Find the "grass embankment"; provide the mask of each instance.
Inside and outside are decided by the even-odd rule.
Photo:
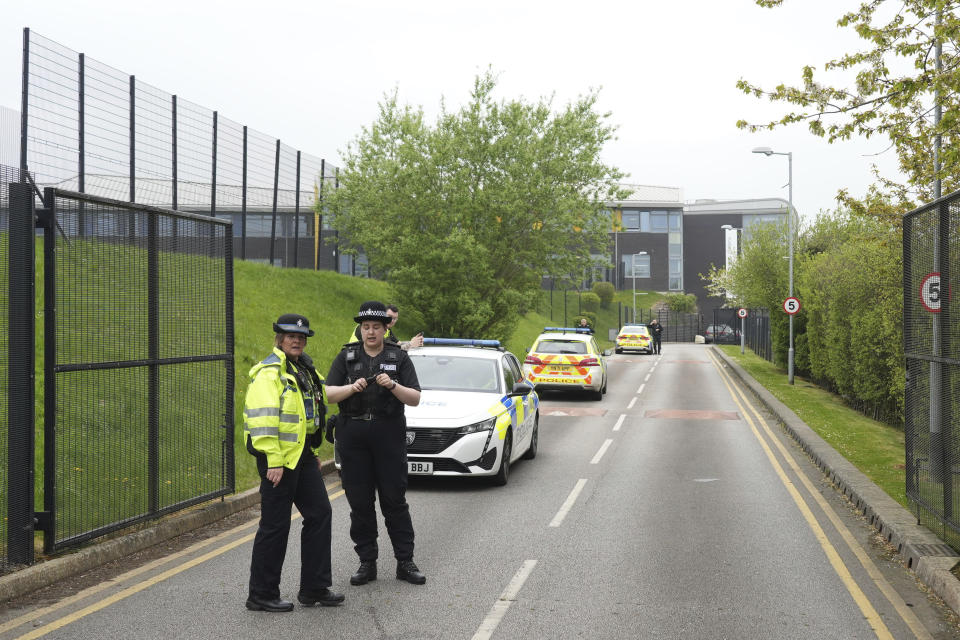
[[[844,405],[839,397],[797,376],[794,385],[788,385],[786,372],[749,351],[741,356],[739,346],[725,345],[719,347],[779,400],[792,410],[823,439],[902,506],[909,509],[905,491],[904,434],[902,430],[871,419]]]

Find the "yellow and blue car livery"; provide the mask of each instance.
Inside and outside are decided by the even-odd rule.
[[[648,328],[644,325],[624,325],[618,333],[616,340],[616,345],[615,349],[618,354],[626,350],[641,351],[647,353],[652,353],[652,339],[649,333]]]
[[[594,338],[592,330],[578,327],[545,327],[524,360],[523,371],[525,379],[539,390],[580,390],[589,392],[594,399],[600,400],[607,389],[607,368],[606,357],[610,353],[601,351]]]
[[[491,476],[496,484],[505,484],[509,477],[510,466],[519,458],[535,458],[538,443],[539,399],[532,385],[524,380],[519,360],[496,341],[488,340],[425,338],[423,347],[410,350],[409,355],[416,369],[421,388],[421,399],[418,407],[406,407],[408,474],[415,475],[453,476]]]

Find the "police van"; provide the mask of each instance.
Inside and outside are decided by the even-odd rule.
[[[607,366],[606,357],[612,354],[611,350],[601,351],[590,328],[579,327],[545,327],[534,343],[524,360],[523,373],[526,380],[538,390],[585,391],[595,400],[601,400],[607,389]]]
[[[408,469],[409,475],[489,477],[496,485],[507,485],[512,464],[521,458],[532,459],[536,456],[538,443],[539,399],[531,384],[525,383],[518,359],[495,340],[424,338],[424,346],[407,352],[416,369],[421,389],[421,400],[417,407],[405,407]]]

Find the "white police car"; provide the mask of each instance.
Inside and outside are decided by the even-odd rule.
[[[520,458],[531,459],[536,457],[538,442],[539,399],[532,386],[524,381],[520,364],[516,357],[493,340],[425,338],[423,347],[410,350],[409,355],[416,369],[421,389],[421,399],[418,407],[406,407],[408,472],[412,475],[455,476],[490,476],[495,484],[504,485],[508,481],[511,464]]]

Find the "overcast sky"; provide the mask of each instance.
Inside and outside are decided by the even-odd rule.
[[[499,75],[498,97],[534,99],[552,95],[558,108],[592,88],[600,89],[600,107],[620,129],[604,151],[604,160],[630,174],[630,183],[681,187],[685,200],[787,197],[787,158],[751,154],[756,145],[794,153],[794,204],[805,219],[834,206],[838,188],[860,196],[873,181],[869,167],[876,162],[887,176],[896,171],[896,159],[883,140],[828,143],[809,134],[804,124],[754,135],[736,129],[736,120],[767,121],[785,109],[741,94],[734,85],[740,77],[770,88],[781,82],[796,83],[804,63],[822,68],[823,62],[862,45],[850,31],[834,26],[842,11],[855,8],[860,0],[788,0],[778,9],[763,9],[750,0],[596,0],[592,2],[502,0],[468,3],[448,0],[368,1],[325,0],[274,2],[183,0],[148,3],[114,0],[32,0],[5,4],[0,31],[0,105],[20,109],[22,33],[24,27],[155,86],[336,164],[347,143],[376,118],[378,102],[396,87],[401,101],[422,106],[432,119],[443,97],[449,110],[464,103],[475,76],[490,67]]]

